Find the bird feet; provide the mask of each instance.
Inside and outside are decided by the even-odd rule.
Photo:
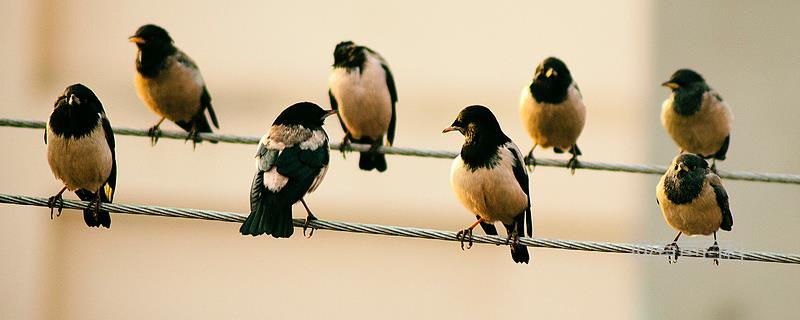
[[[473,245],[473,229],[469,228],[457,232],[456,237],[458,241],[459,239],[461,246],[461,250],[470,249]],[[465,246],[465,242],[467,242],[467,245],[465,249]]]
[[[351,148],[351,141],[349,134],[346,134],[341,143],[340,144],[340,151],[344,159],[346,159],[346,153],[349,151],[353,151],[349,148]]]
[[[505,244],[508,245],[515,246],[519,244],[519,235],[516,229],[516,227],[508,236]]]
[[[161,130],[159,129],[159,125],[156,125],[148,129],[147,134],[150,138],[151,146],[155,146],[161,134]]]
[[[524,160],[528,168],[532,171],[535,169],[536,165],[536,161],[533,155],[533,151],[530,151],[524,158]]]
[[[312,237],[315,230],[316,229],[310,226],[311,222],[311,221],[318,220],[314,215],[309,212],[307,217],[303,226],[303,233],[304,237],[308,238]],[[307,235],[306,233],[307,229],[309,229],[310,227],[310,231]]]
[[[705,257],[711,258],[715,258],[713,260],[714,264],[718,266],[719,264],[720,248],[717,242],[715,241],[713,245],[707,249],[707,252],[705,253]]]
[[[96,220],[100,209],[101,198],[98,194],[95,198],[90,201],[86,209],[92,211],[93,215],[93,216]]]
[[[185,142],[191,140],[192,140],[193,144],[193,150],[197,149],[196,148],[197,143],[202,141],[203,140],[199,138],[197,129],[193,127],[191,131],[189,132],[187,137],[185,140]]]
[[[48,201],[48,206],[51,210],[51,221],[53,218],[53,212],[57,205],[57,212],[56,216],[59,217],[63,209],[63,201],[62,194],[61,192],[56,195],[49,198]]]
[[[573,155],[567,162],[566,166],[570,172],[571,175],[574,175],[575,171],[579,164],[579,162],[576,154],[573,154]]]
[[[669,264],[677,263],[678,258],[680,255],[680,250],[678,245],[676,241],[665,246],[664,251],[667,252],[671,252],[672,254],[668,256],[668,260]]]

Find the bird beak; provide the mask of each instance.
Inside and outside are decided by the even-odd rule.
[[[679,173],[681,171],[689,172],[689,168],[683,163],[679,163],[678,165],[679,169]]]
[[[336,110],[330,110],[328,111],[323,115],[321,119],[324,119],[330,116],[338,113],[338,111]]]
[[[73,94],[71,94],[68,99],[68,105],[73,106],[80,104],[80,100]]]
[[[675,89],[679,88],[679,85],[675,83],[668,81],[663,83],[662,82],[661,86],[667,87],[671,89]]]
[[[459,131],[459,128],[454,126],[450,126],[446,128],[441,132],[443,133],[447,133],[453,131]]]
[[[129,42],[131,42],[139,44],[144,44],[145,42],[146,41],[142,38],[137,36],[132,36],[128,38]]]
[[[556,71],[552,68],[549,68],[546,73],[545,75],[548,79],[549,78],[552,76],[556,76],[558,75]]]

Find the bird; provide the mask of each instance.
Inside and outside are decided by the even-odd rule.
[[[520,117],[534,144],[525,158],[526,162],[536,166],[533,150],[538,146],[544,148],[553,147],[554,152],[559,154],[568,151],[573,155],[567,163],[567,167],[573,175],[578,163],[578,157],[583,154],[577,144],[577,140],[583,130],[586,120],[586,110],[581,92],[565,63],[556,57],[548,57],[537,66],[531,83],[523,88],[520,100]]]
[[[345,134],[341,149],[343,154],[351,142],[367,144],[371,145],[371,149],[367,152],[360,152],[359,168],[366,171],[376,170],[383,173],[387,168],[385,155],[377,152],[378,148],[382,145],[385,135],[389,146],[394,143],[396,124],[396,105],[398,97],[394,79],[387,62],[381,55],[368,47],[357,45],[351,41],[344,41],[337,44],[334,51],[334,60],[333,69],[329,79],[329,97],[332,108],[338,111],[338,116]]]
[[[164,28],[151,24],[140,26],[133,36],[129,37],[129,41],[135,43],[137,47],[135,83],[137,93],[139,97],[149,109],[161,117],[159,121],[147,131],[151,139],[151,144],[155,145],[160,134],[159,127],[166,118],[172,121],[189,133],[187,140],[191,139],[194,147],[201,140],[197,138],[197,133],[211,133],[212,129],[205,115],[206,110],[215,128],[219,128],[218,120],[211,103],[211,98],[204,80],[196,63],[185,53],[173,45],[173,40]]]
[[[465,140],[460,152],[452,163],[450,178],[451,186],[461,204],[475,215],[477,220],[467,228],[456,233],[464,250],[464,241],[469,241],[468,248],[472,245],[472,231],[479,223],[487,235],[498,235],[494,222],[499,221],[506,227],[512,258],[516,263],[528,263],[530,259],[527,247],[519,244],[519,236],[525,236],[526,226],[528,236],[533,235],[528,177],[522,154],[516,145],[503,132],[493,113],[486,106],[472,105],[463,109],[451,125],[443,130],[443,133],[458,131],[464,136]]]
[[[51,210],[51,220],[53,215],[53,209],[58,205],[58,216],[64,207],[62,195],[67,189],[74,192],[82,200],[91,202],[83,211],[85,223],[90,227],[101,227],[110,228],[111,220],[109,212],[100,209],[100,203],[112,203],[115,194],[117,175],[117,165],[115,153],[115,138],[109,120],[100,101],[91,89],[81,84],[75,84],[66,88],[56,101],[52,112],[46,125],[44,140],[47,147],[47,155],[48,163],[54,176],[65,185],[55,196],[48,198],[48,206]]]
[[[241,235],[254,235],[269,234],[276,238],[288,238],[293,234],[292,213],[292,205],[300,200],[307,212],[306,222],[303,229],[304,235],[312,220],[317,219],[311,211],[303,198],[306,194],[314,191],[321,183],[328,169],[329,159],[328,135],[322,127],[326,117],[336,113],[336,110],[324,110],[319,106],[310,102],[300,102],[290,106],[280,113],[268,131],[260,140],[255,157],[256,163],[256,172],[250,191],[250,214],[240,228]],[[313,230],[306,236],[311,237]]]
[[[733,224],[733,218],[729,203],[729,197],[718,176],[710,170],[707,162],[700,155],[686,153],[676,156],[656,187],[656,200],[668,225],[679,232],[672,243],[668,244],[664,250],[672,250],[674,257],[670,257],[670,263],[677,260],[679,254],[678,239],[683,233],[690,236],[699,235],[714,235],[714,244],[706,251],[718,257],[720,249],[717,240],[716,232],[720,229],[731,232]]]
[[[716,171],[716,160],[725,160],[729,146],[733,117],[730,109],[719,94],[709,86],[701,75],[690,69],[679,69],[673,73],[669,80],[661,84],[671,89],[671,94],[662,104],[661,122],[664,127],[679,148],[681,153],[685,152],[697,154],[706,159],[712,159],[712,170]]]

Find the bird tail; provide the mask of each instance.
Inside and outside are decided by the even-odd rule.
[[[188,132],[192,132],[193,128],[198,133],[212,133],[212,129],[202,109],[200,113],[199,111],[190,121],[175,121],[175,123],[183,129]],[[207,140],[212,143],[217,143],[217,141],[213,140]],[[203,140],[198,140],[195,142],[200,142]]]
[[[380,172],[384,172],[387,168],[387,163],[384,154],[381,154],[369,152],[360,152],[359,168],[366,171],[370,171],[374,169],[378,170]]]
[[[510,246],[512,259],[517,263],[529,263],[530,257],[527,246],[512,243]],[[525,235],[524,214],[519,214],[515,219],[513,225],[506,225],[507,231],[510,234],[515,233],[521,237]]]
[[[386,159],[384,154],[370,151],[365,152],[360,152],[359,168],[366,171],[370,171],[374,169],[378,170],[380,172],[384,172],[387,168],[387,164]],[[369,144],[373,144],[372,140],[368,138],[364,138],[359,140],[352,140],[357,143]]]
[[[291,236],[294,230],[292,220],[291,204],[286,204],[281,202],[276,194],[265,189],[263,182],[263,171],[258,171],[254,177],[250,195],[251,211],[249,216],[240,228],[240,233],[244,235],[250,235],[255,236],[263,234],[269,234],[276,238],[287,238]]]
[[[88,227],[98,227],[102,226],[110,229],[111,222],[110,213],[104,210],[101,210],[95,213],[93,208],[88,208],[83,210],[84,220]],[[100,197],[100,201],[104,203],[111,203],[105,192],[99,192],[99,194],[94,193],[85,189],[80,189],[75,192],[82,201],[91,201],[96,199],[96,197]]]

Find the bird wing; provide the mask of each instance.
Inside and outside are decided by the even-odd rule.
[[[733,219],[729,204],[729,199],[728,195],[726,191],[722,185],[720,178],[715,174],[709,173],[706,177],[714,191],[716,198],[717,203],[721,210],[722,214],[722,220],[720,228],[724,230],[729,231],[732,229]]]
[[[201,105],[201,110],[207,110],[214,126],[219,130],[219,125],[217,117],[211,103],[211,98],[206,86],[204,84],[203,89],[200,101]]]
[[[387,135],[388,144],[392,145],[394,140],[396,124],[396,105],[398,98],[394,80],[391,71],[386,63],[382,63],[381,65],[385,72],[387,85],[390,94],[392,107],[391,119],[389,125]]]
[[[517,146],[510,142],[506,146],[514,158],[514,162],[512,166],[514,175],[520,187],[524,192],[528,199],[528,205],[526,209],[526,220],[527,232],[529,236],[533,236],[533,231],[531,209],[531,203],[529,191],[529,178],[523,161],[523,157]]]
[[[259,143],[257,152],[255,156],[257,160],[257,166],[258,170],[263,172],[268,170],[274,166],[277,159],[280,151],[279,149],[269,148],[263,143]]]
[[[334,95],[333,94],[331,89],[329,89],[329,93],[328,91],[331,107],[332,109],[338,111],[338,103]],[[341,114],[337,111],[337,116],[344,132],[346,136],[350,136],[349,132],[343,121]]]
[[[198,66],[187,54],[180,50],[178,50],[175,54],[176,61],[191,70],[195,78],[195,80],[198,84],[203,86],[203,91],[200,98],[201,108],[199,112],[201,113],[205,110],[207,110],[214,126],[219,129],[219,124],[214,110],[211,104],[211,98],[201,74]]]
[[[107,143],[110,149],[112,157],[112,168],[104,189],[106,196],[109,200],[109,202],[113,202],[113,197],[115,192],[117,175],[117,165],[115,153],[115,140],[113,130],[108,119],[104,113],[101,114],[102,124],[103,130],[105,134]]]
[[[275,164],[278,173],[288,178],[288,182],[278,193],[279,199],[285,203],[292,204],[300,200],[310,189],[319,175],[329,162],[329,153],[327,140],[323,145],[315,149],[302,149],[299,143],[290,147],[286,147],[277,157]]]

